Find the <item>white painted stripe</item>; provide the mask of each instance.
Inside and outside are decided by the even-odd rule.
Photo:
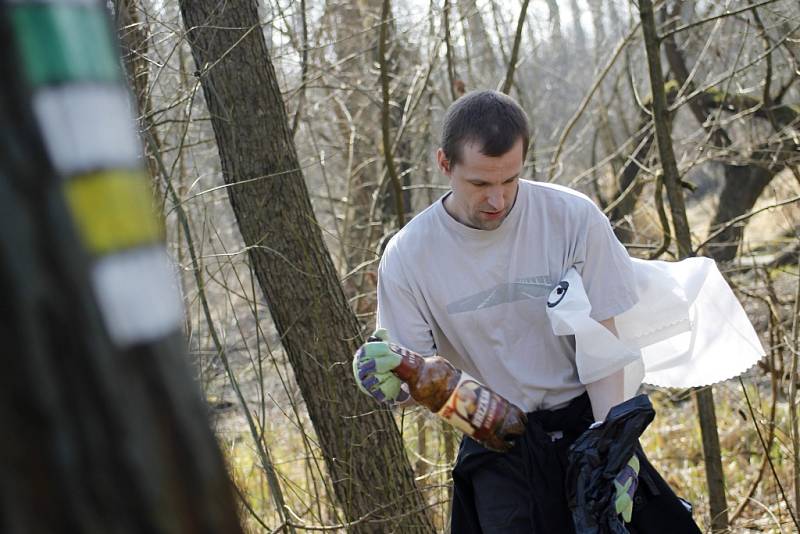
[[[177,330],[183,318],[183,312],[177,284],[171,262],[163,246],[132,250],[100,258],[93,267],[92,279],[96,296],[108,331],[113,341],[120,347],[127,347],[134,344],[152,342]]]
[[[128,92],[124,87],[95,84],[70,84],[64,86],[40,89],[34,96],[33,105],[53,165],[65,177],[90,171],[111,168],[135,168],[141,166],[140,155],[141,151]]]

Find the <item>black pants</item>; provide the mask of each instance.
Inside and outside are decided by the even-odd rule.
[[[567,448],[593,422],[588,396],[583,394],[561,410],[530,412],[527,433],[509,453],[497,453],[488,450],[469,438],[462,440],[456,465],[453,471],[454,489],[451,529],[453,534],[571,534],[575,533],[563,485],[567,462]],[[685,506],[648,461],[640,447],[637,453],[640,463],[639,485],[635,496],[632,522],[626,526],[632,534],[700,534],[699,530]]]

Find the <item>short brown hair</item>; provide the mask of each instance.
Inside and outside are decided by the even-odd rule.
[[[519,104],[509,96],[496,91],[475,91],[467,94],[455,101],[447,110],[444,117],[441,138],[441,147],[451,166],[456,164],[461,160],[463,146],[468,143],[475,143],[480,146],[480,152],[486,156],[497,157],[507,153],[520,138],[523,142],[523,160],[527,152],[530,137],[528,117]]]

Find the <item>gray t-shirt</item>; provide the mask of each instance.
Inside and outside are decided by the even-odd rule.
[[[378,326],[388,329],[392,340],[424,355],[437,353],[527,411],[560,407],[586,390],[577,377],[573,338],[554,336],[546,315],[547,295],[570,267],[575,266],[581,276],[592,306],[592,318],[602,320],[618,315],[636,304],[637,296],[630,258],[613,233],[607,218],[587,196],[565,187],[521,180],[516,201],[506,220],[495,230],[479,230],[461,224],[445,211],[443,197],[418,215],[390,241],[380,262],[378,281]]]

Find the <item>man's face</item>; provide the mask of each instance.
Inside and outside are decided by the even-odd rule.
[[[478,145],[472,143],[463,145],[461,162],[452,166],[440,148],[437,153],[437,162],[440,169],[449,179],[452,192],[445,200],[445,207],[449,214],[463,224],[480,230],[493,230],[499,227],[510,211],[516,198],[519,178],[523,165],[523,142],[520,138],[509,151],[499,157],[492,157],[482,154]]]

